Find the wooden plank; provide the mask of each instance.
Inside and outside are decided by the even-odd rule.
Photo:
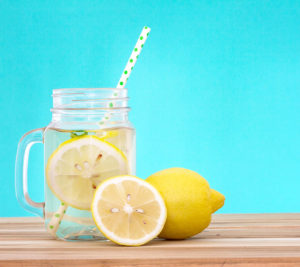
[[[201,266],[239,266],[243,267],[250,266],[300,266],[300,214],[295,214],[238,214],[214,215],[212,223],[204,232],[188,240],[177,241],[155,240],[144,246],[138,247],[122,247],[109,242],[67,242],[54,240],[46,233],[41,218],[0,218],[0,266],[101,266],[139,266],[195,266],[201,263]]]
[[[266,267],[296,267],[300,265],[292,259],[286,258],[276,259],[276,262],[273,258],[268,258],[255,260],[246,258],[241,259],[228,260],[224,259],[203,259],[200,261],[197,259],[174,259],[162,260],[160,259],[148,260],[146,264],[144,260],[139,259],[133,260],[135,261],[124,259],[123,260],[113,259],[108,261],[90,260],[89,261],[83,260],[76,261],[72,260],[54,260],[49,263],[49,261],[41,260],[19,261],[15,260],[10,262],[0,263],[0,267],[14,267],[18,266],[43,267],[66,267],[79,266],[90,267],[109,266],[124,267],[139,266],[148,267],[152,266],[171,267],[178,267],[185,266],[194,267],[198,266],[205,267],[227,267],[231,266],[238,267],[251,267],[255,266]]]
[[[300,221],[300,213],[265,213],[263,214],[213,214],[212,219],[213,217],[213,223],[217,224],[225,222],[225,223],[238,222],[248,222],[252,221],[259,222],[269,222],[281,220],[284,221],[289,221],[293,220]],[[42,218],[36,217],[0,217],[0,224],[3,223],[5,224],[10,223],[20,224],[27,223],[34,223],[43,222]]]
[[[82,266],[86,267],[93,266],[141,266],[145,267],[154,266],[163,266],[167,267],[180,266],[198,266],[221,267],[227,266],[242,267],[264,266],[269,267],[295,267],[299,266],[298,263],[293,260],[289,259],[279,259],[275,261],[272,259],[260,259],[256,260],[244,258],[243,259],[231,260],[230,261],[221,259],[212,260],[212,259],[201,260],[195,259],[182,259],[178,260],[176,259],[164,260],[158,259],[152,260],[148,260],[146,264],[144,260],[139,259],[133,260],[135,261],[124,259],[126,260],[115,260],[115,259],[107,261],[91,260],[88,261],[84,260],[54,260],[50,262],[45,260],[15,261],[0,263],[0,267],[31,266],[29,267],[41,266],[45,267],[47,266],[51,267],[62,266]]]

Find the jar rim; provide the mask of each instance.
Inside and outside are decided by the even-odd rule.
[[[131,110],[131,107],[127,107],[129,106],[125,107],[119,107],[113,108],[115,107],[109,108],[51,108],[50,111],[53,112],[73,111],[98,111],[105,111],[109,112],[118,111],[127,111],[127,112]]]
[[[61,110],[68,112],[74,111],[75,110],[79,112],[88,111],[99,112],[104,111],[125,112],[129,112],[128,102],[129,98],[127,96],[127,89],[119,88],[66,88],[64,89],[54,89],[52,94],[53,100],[53,108],[50,110],[53,112],[58,112]]]
[[[103,91],[127,91],[127,88],[116,88],[104,87],[102,88],[63,88],[53,89],[53,93],[52,96],[57,95],[66,95],[71,94],[86,93],[84,92],[88,93],[92,91],[100,92]]]

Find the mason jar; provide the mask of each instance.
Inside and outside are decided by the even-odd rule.
[[[19,142],[16,161],[16,194],[19,202],[26,209],[44,218],[46,229],[55,238],[65,240],[96,240],[104,238],[95,225],[90,209],[94,193],[98,185],[107,178],[125,174],[135,175],[136,150],[135,139],[135,129],[127,118],[129,113],[127,90],[122,88],[78,88],[74,89],[53,89],[53,96],[52,120],[47,127],[33,130],[25,134]],[[41,203],[34,202],[28,195],[27,180],[27,172],[29,153],[31,146],[36,143],[44,143],[45,184],[45,201]]]

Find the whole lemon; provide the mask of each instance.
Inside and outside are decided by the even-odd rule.
[[[167,219],[164,227],[159,237],[167,239],[185,239],[201,232],[210,224],[211,218],[211,214],[223,206],[225,198],[222,194],[210,188],[208,183],[202,176],[195,172],[184,168],[172,168],[160,171],[148,177],[146,181],[153,185],[161,194],[165,201],[167,212]]]

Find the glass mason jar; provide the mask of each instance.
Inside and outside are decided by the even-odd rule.
[[[125,174],[135,175],[135,131],[128,119],[129,108],[127,104],[128,100],[126,89],[110,88],[93,88],[89,89],[53,89],[53,96],[52,121],[47,127],[33,130],[25,134],[19,142],[16,161],[16,194],[19,202],[26,209],[44,218],[47,231],[56,238],[66,240],[96,240],[104,238],[95,225],[90,210],[90,206],[96,186],[102,181],[110,177]],[[28,195],[27,180],[27,170],[29,153],[31,146],[36,143],[44,143],[45,181],[45,202],[41,203],[34,202]]]

